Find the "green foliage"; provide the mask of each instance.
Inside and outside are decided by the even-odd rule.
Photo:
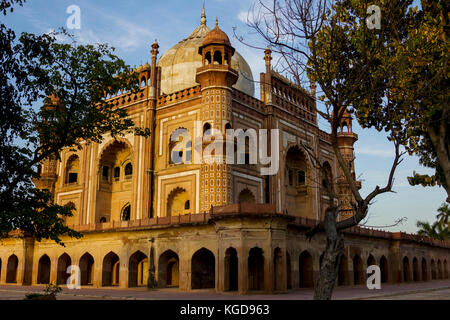
[[[450,189],[447,181],[450,177],[450,96],[448,88],[450,46],[447,40],[449,29],[447,25],[450,5],[448,1],[434,1],[424,0],[420,9],[412,6],[412,1],[391,0],[393,1],[335,1],[322,28],[308,43],[312,54],[308,64],[308,77],[319,83],[325,94],[320,98],[335,116],[332,120],[332,128],[337,125],[345,108],[353,109],[360,125],[364,128],[374,128],[388,132],[389,138],[400,142],[410,154],[417,154],[422,165],[435,169],[435,174],[430,175],[415,174],[407,180],[413,185],[433,186],[437,185],[445,187],[450,200]],[[365,22],[368,5],[378,5],[381,10],[381,29],[368,29]]]
[[[44,291],[44,293],[34,293],[26,294],[24,300],[56,300],[56,298],[57,294],[61,292],[62,288],[56,285],[50,284],[49,284]]]
[[[64,29],[58,33],[38,35],[23,33],[18,38],[14,32],[1,23],[0,28],[0,118],[0,198],[0,238],[7,237],[11,231],[18,229],[22,230],[22,236],[31,236],[38,240],[51,239],[63,245],[60,236],[80,237],[80,234],[64,226],[64,218],[71,215],[71,208],[55,204],[49,190],[37,190],[32,183],[32,179],[38,178],[38,167],[42,160],[47,158],[58,159],[60,151],[65,148],[79,149],[84,145],[101,142],[104,135],[108,133],[114,136],[132,132],[139,135],[149,136],[149,128],[136,128],[124,109],[117,108],[104,98],[109,94],[116,93],[120,89],[137,92],[139,88],[138,74],[132,70],[120,58],[113,54],[114,49],[102,44],[94,45],[79,45]],[[0,10],[5,10],[15,3],[22,4],[23,1],[9,1],[1,0]],[[67,41],[63,43],[57,42],[57,37],[64,37]]]
[[[421,229],[417,232],[418,235],[430,237],[434,239],[441,240],[450,240],[450,228],[449,224],[450,208],[448,204],[444,203],[438,209],[439,214],[435,217],[439,219],[432,224],[424,221],[417,221],[417,227]]]

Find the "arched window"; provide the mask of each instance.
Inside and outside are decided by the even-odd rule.
[[[212,59],[211,58],[211,54],[209,51],[205,53],[205,65],[211,64]]]
[[[296,145],[295,147],[290,148],[287,154],[286,159],[286,167],[288,179],[287,183],[291,186],[301,187],[306,185],[306,161],[304,155]],[[295,174],[295,180],[293,179]]]
[[[106,223],[107,221],[106,217],[101,217],[99,221],[101,223]]]
[[[131,210],[131,206],[132,205],[128,204],[123,208],[121,216],[121,221],[129,221],[130,219]]]
[[[131,178],[132,174],[132,166],[131,162],[130,162],[126,164],[125,167],[124,172],[126,180],[127,179]]]
[[[248,189],[246,188],[240,192],[238,198],[238,203],[256,203],[256,201],[255,197],[251,191]]]
[[[114,170],[114,181],[119,181],[120,179],[120,167],[115,167]]]
[[[190,197],[189,193],[183,188],[178,187],[171,191],[168,197],[167,202],[167,209],[166,216],[176,216],[189,213],[190,207],[190,201],[189,197]]]
[[[145,77],[142,77],[141,82],[141,87],[145,87],[146,85],[146,81]]]
[[[68,160],[67,159],[66,170],[66,183],[69,184],[73,184],[78,183],[79,164],[79,158],[78,156],[74,154],[75,155],[70,156]]]
[[[218,64],[221,65],[222,63],[222,55],[220,51],[215,51],[214,54],[213,58],[214,64]]]

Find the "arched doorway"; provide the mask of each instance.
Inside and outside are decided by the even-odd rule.
[[[445,279],[449,278],[449,274],[447,260],[444,260],[444,275]],[[0,262],[0,268],[1,266],[1,260]]]
[[[308,183],[307,178],[308,177],[307,170],[307,163],[305,154],[300,149],[298,146],[293,146],[287,151],[285,165],[284,182],[286,193],[285,192],[286,211],[291,215],[298,215],[301,213],[308,212],[308,200],[307,187]]]
[[[80,259],[79,265],[80,269],[81,277],[81,285],[92,285],[93,283],[94,267],[94,259],[92,255],[86,252]]]
[[[340,286],[344,286],[349,284],[348,273],[348,261],[347,256],[343,254],[341,257],[339,266],[338,275],[338,285]]]
[[[246,188],[240,192],[238,198],[238,203],[248,203],[252,204],[257,202],[256,201],[255,197],[251,191],[247,188]]]
[[[231,247],[226,250],[225,255],[225,286],[224,290],[227,291],[237,291],[238,289],[238,261],[237,252],[235,248]]]
[[[7,270],[6,279],[6,283],[16,283],[17,281],[18,261],[18,259],[16,255],[14,254],[10,256],[7,263]]]
[[[283,265],[283,254],[281,249],[277,247],[277,248],[274,249],[273,264],[273,268],[274,272],[273,273],[274,278],[273,279],[274,285],[274,289],[275,291],[279,291],[283,290],[283,285],[281,281],[280,281],[283,277],[284,270]]]
[[[58,258],[57,267],[57,284],[66,284],[67,280],[70,276],[69,272],[68,274],[67,272],[67,268],[72,264],[70,256],[66,253],[64,253]]]
[[[435,262],[434,259],[431,259],[431,270],[432,280],[436,280],[437,279],[437,275]]]
[[[51,282],[50,281],[51,262],[49,256],[45,254],[39,259],[38,266],[38,270],[37,283],[40,284],[48,284]]]
[[[420,281],[420,277],[419,266],[418,260],[415,256],[413,259],[413,281],[416,282]]]
[[[358,254],[356,254],[353,259],[353,277],[354,283],[355,285],[359,285],[364,283],[364,279],[365,275],[363,268],[363,262],[361,258]]]
[[[440,259],[439,258],[437,263],[438,275],[438,279],[443,279],[442,264]]]
[[[191,289],[200,289],[215,288],[215,257],[213,253],[209,250],[205,248],[201,248],[192,256],[191,271],[192,276],[191,280]]]
[[[129,279],[128,286],[131,287],[146,286],[148,279],[148,259],[146,255],[140,251],[136,251],[133,255],[130,256],[129,263]]]
[[[428,277],[427,263],[425,258],[422,258],[421,264],[422,270],[422,281],[427,281],[429,280]]]
[[[292,289],[292,277],[291,273],[292,271],[291,264],[291,260],[289,252],[286,252],[286,265],[287,283],[287,290]]]
[[[313,265],[313,260],[311,254],[306,250],[300,254],[299,259],[299,287],[302,288],[307,288],[312,287],[314,286]]]
[[[403,260],[403,281],[406,282],[410,282],[411,280],[411,273],[409,261],[408,257],[404,257]]]
[[[385,256],[382,256],[380,259],[380,267],[381,279],[381,283],[387,283],[389,278],[388,273],[388,262]]]
[[[173,287],[179,285],[179,260],[178,256],[174,251],[170,250],[166,250],[165,252],[160,255],[158,265],[158,283],[159,287]]]
[[[264,290],[264,260],[263,251],[260,247],[255,247],[250,249],[249,253],[248,262],[248,291]]]
[[[109,286],[118,285],[119,283],[120,267],[120,263],[119,256],[113,252],[109,252],[104,258],[103,260],[102,277],[102,286]]]

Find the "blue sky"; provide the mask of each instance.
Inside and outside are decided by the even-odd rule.
[[[17,7],[14,13],[0,18],[8,26],[19,32],[45,33],[66,25],[66,21],[69,16],[66,12],[67,7],[74,4],[81,8],[81,29],[74,32],[81,43],[108,43],[116,48],[116,53],[131,66],[142,64],[150,60],[150,45],[156,38],[160,46],[160,55],[192,32],[200,23],[202,0],[169,0],[165,1],[155,0],[150,1],[136,0],[118,2],[102,0],[91,1],[59,0],[28,0],[24,7]],[[419,219],[431,221],[435,220],[436,210],[445,199],[446,195],[442,188],[410,187],[406,179],[414,170],[423,173],[432,172],[420,166],[416,157],[406,156],[397,171],[394,187],[395,192],[379,196],[371,207],[366,225],[371,226],[380,226],[391,225],[396,220],[403,217],[408,218],[402,225],[385,229],[391,231],[416,232],[415,222]],[[358,125],[354,125],[354,131],[359,135],[359,139],[355,145],[356,157],[355,165],[357,174],[363,181],[362,195],[367,195],[377,184],[384,187],[393,158],[393,147],[386,139],[386,135],[375,130],[361,129]],[[237,33],[246,37],[252,37],[252,31],[245,24],[246,15],[253,2],[252,0],[207,0],[205,5],[208,24],[212,28],[217,15],[220,26],[229,36],[234,47],[240,52],[250,65],[255,79],[259,79],[259,73],[264,70],[263,53],[239,43],[233,36],[233,27],[237,28]],[[320,120],[320,126],[325,129],[325,120]]]

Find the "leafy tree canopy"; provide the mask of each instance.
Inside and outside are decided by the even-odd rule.
[[[79,45],[64,29],[58,33],[38,35],[23,33],[19,36],[5,25],[0,24],[0,129],[0,219],[0,238],[8,236],[12,230],[21,229],[22,235],[33,236],[38,240],[50,239],[60,243],[62,234],[80,238],[81,234],[64,226],[64,218],[72,214],[73,207],[55,204],[48,190],[37,190],[32,182],[32,178],[38,178],[37,169],[43,159],[58,159],[60,151],[65,148],[80,148],[85,144],[102,141],[103,136],[108,133],[114,136],[130,132],[146,136],[150,134],[148,129],[135,127],[125,110],[116,108],[105,98],[107,94],[117,93],[121,89],[135,92],[139,91],[138,75],[118,57],[113,53],[114,49],[103,44],[95,45]],[[0,10],[4,15],[13,10],[13,4],[23,5],[23,0],[1,0]],[[68,41],[62,43],[57,41],[57,36],[64,36]]]

